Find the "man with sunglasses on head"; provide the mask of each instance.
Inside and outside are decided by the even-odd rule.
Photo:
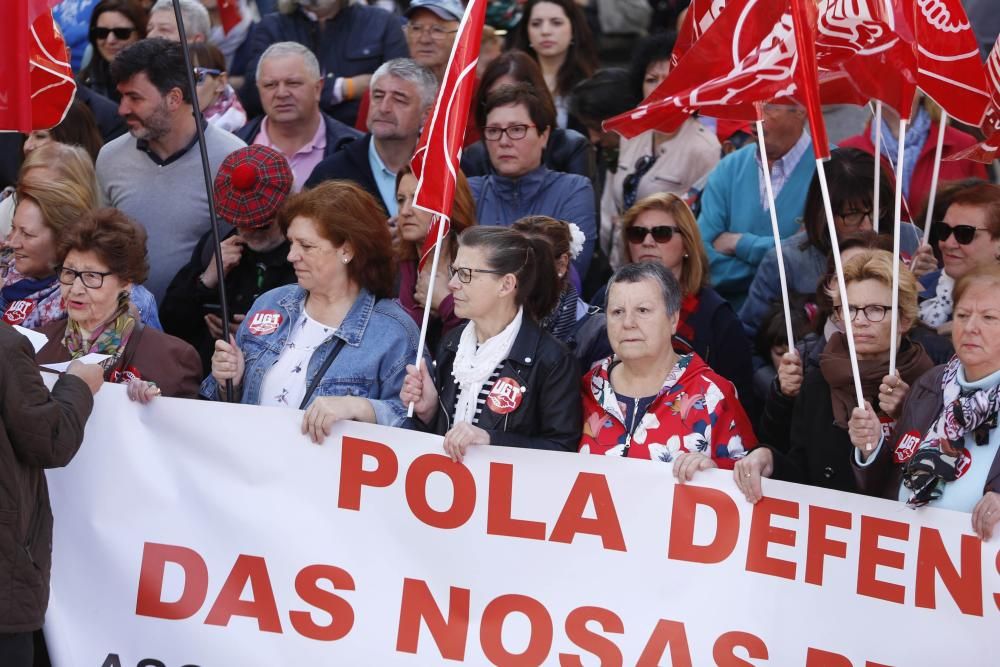
[[[925,323],[936,328],[939,333],[950,335],[953,304],[952,292],[955,282],[975,269],[997,264],[1000,260],[1000,185],[981,183],[962,190],[953,195],[943,219],[932,223],[930,241],[940,252],[943,268],[923,276],[920,281],[925,290],[921,293],[920,316]]]

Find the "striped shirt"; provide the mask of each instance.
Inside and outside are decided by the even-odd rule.
[[[504,362],[501,362],[495,369],[483,385],[476,399],[476,404],[475,417],[471,423],[477,426],[481,414],[485,406],[485,403],[493,387],[499,378],[502,367]],[[455,404],[453,407],[452,422],[455,423],[460,391],[456,393]]]

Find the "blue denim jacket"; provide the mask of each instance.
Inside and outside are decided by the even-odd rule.
[[[411,317],[392,299],[379,299],[363,288],[335,335],[346,343],[318,385],[314,396],[355,396],[367,398],[373,407],[378,424],[399,427],[406,423],[406,408],[399,399],[406,365],[415,361],[419,332]],[[279,357],[294,324],[299,319],[308,293],[297,285],[286,285],[267,292],[258,298],[238,330],[236,340],[245,357],[241,403],[258,405],[263,378]],[[253,334],[248,328],[256,313],[269,310],[280,315],[280,321],[273,332]],[[311,358],[307,370],[307,387],[312,381],[334,343],[332,339],[318,348]],[[219,398],[219,384],[210,374],[201,385],[201,396],[215,400]]]

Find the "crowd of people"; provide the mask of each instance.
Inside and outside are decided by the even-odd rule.
[[[750,503],[763,498],[765,477],[969,512],[976,534],[989,539],[1000,516],[1000,191],[986,165],[969,161],[944,162],[932,212],[926,215],[940,111],[927,97],[916,100],[904,138],[887,110],[878,151],[864,116],[839,133],[826,169],[837,244],[831,238],[806,115],[800,107],[765,105],[762,126],[693,116],[672,132],[650,131],[629,140],[603,130],[601,122],[633,107],[669,75],[676,30],[687,2],[626,3],[635,26],[609,14],[608,3],[573,0],[496,1],[490,5],[451,218],[436,272],[420,255],[433,218],[413,202],[418,183],[409,163],[434,104],[464,10],[461,0],[350,2],[346,0],[240,0],[244,21],[223,31],[216,0],[180,0],[182,26],[176,23],[171,0],[66,0],[60,14],[78,73],[78,95],[62,123],[0,147],[0,162],[19,164],[0,205],[0,231],[4,236],[0,318],[49,337],[35,359],[48,364],[101,353],[103,381],[125,384],[138,404],[164,397],[237,402],[303,410],[302,433],[322,444],[337,421],[354,420],[442,434],[445,453],[458,462],[474,447],[506,446],[667,461],[682,484],[709,468],[729,469]],[[32,384],[38,419],[79,420],[101,380],[77,363],[50,397]],[[599,62],[597,45],[617,29],[638,39],[626,68]],[[765,179],[771,182],[791,307],[787,328]],[[898,305],[893,310],[893,193],[903,189]],[[24,605],[24,618],[0,618],[0,635],[40,626],[44,607]],[[944,145],[956,151],[979,141],[974,129],[947,127]],[[215,210],[211,212],[196,130],[201,117]],[[850,321],[864,406],[857,405],[846,321]],[[7,366],[24,365],[25,351],[2,327],[0,343],[17,351]],[[179,27],[188,38],[197,90],[190,91]],[[73,447],[38,460],[41,467],[66,463]],[[839,291],[833,248],[839,247],[847,302]],[[418,348],[425,309],[429,309],[427,345]],[[900,140],[910,158],[893,166]]]

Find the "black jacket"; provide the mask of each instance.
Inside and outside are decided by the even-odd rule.
[[[65,466],[75,455],[83,439],[85,423],[93,407],[93,399],[88,386],[79,378],[65,374],[54,384],[51,394],[42,382],[30,343],[7,324],[0,324],[0,403],[2,407],[0,421],[0,633],[15,633],[32,631],[41,627],[48,601],[51,563],[53,521],[44,469]]]
[[[324,158],[328,157],[355,140],[362,137],[362,133],[327,115],[322,113],[323,120],[326,128],[326,146],[324,150]],[[252,144],[259,132],[264,116],[251,120],[245,125],[234,133],[248,145]]]
[[[502,366],[498,383],[504,378],[511,378],[523,389],[519,405],[507,414],[499,414],[491,410],[488,402],[480,416],[478,426],[489,432],[491,445],[577,452],[582,432],[582,409],[579,390],[581,376],[575,357],[566,347],[525,316],[510,353]],[[452,376],[452,368],[461,336],[466,324],[452,331],[444,340],[438,352],[434,375],[439,397],[439,408],[434,422],[428,425],[428,430],[443,435],[451,428],[458,388]]]
[[[84,86],[77,86],[76,98],[88,106],[93,114],[104,143],[107,143],[127,132],[127,126],[123,118],[118,113],[118,106],[115,102],[100,94]]]
[[[367,191],[388,211],[388,207],[382,197],[375,180],[368,157],[369,147],[372,140],[372,134],[366,134],[362,138],[347,145],[341,150],[330,156],[323,159],[315,168],[305,184],[305,188],[312,188],[327,180],[338,179],[351,180]]]
[[[326,21],[322,28],[299,8],[287,14],[276,13],[263,16],[249,37],[248,58],[245,82],[238,95],[249,116],[253,117],[262,113],[255,77],[258,60],[268,47],[277,42],[293,41],[305,45],[317,56],[324,81],[321,103],[323,110],[343,122],[353,126],[358,109],[359,99],[332,104],[333,85],[337,77],[350,77],[373,72],[383,63],[391,59],[409,56],[400,18],[379,8],[352,4],[343,9],[331,20]]]
[[[219,293],[217,289],[204,287],[199,278],[215,254],[211,231],[202,237],[195,249],[191,259],[172,280],[159,309],[159,316],[166,332],[190,343],[198,352],[206,375],[212,370],[210,360],[214,349],[214,342],[204,321],[204,315],[210,312],[218,316]],[[255,300],[262,294],[277,287],[296,282],[294,270],[287,260],[289,245],[287,241],[267,253],[257,253],[245,247],[240,262],[225,276],[227,303],[231,315],[247,313]]]
[[[585,136],[576,131],[553,128],[543,155],[543,162],[550,170],[586,176],[593,184],[596,178],[596,162],[593,148]],[[466,177],[483,176],[495,173],[483,140],[464,148],[461,159],[461,168]]]

